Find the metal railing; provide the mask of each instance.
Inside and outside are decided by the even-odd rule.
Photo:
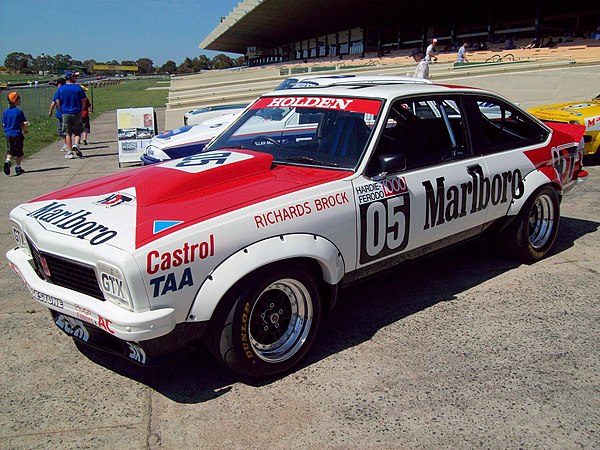
[[[25,115],[28,120],[39,117],[47,116],[50,104],[57,88],[53,85],[46,84],[42,85],[37,85],[13,87],[2,88],[0,91],[0,113],[9,108],[9,103],[7,97],[8,93],[15,91],[21,98],[21,104],[20,109],[23,110]]]

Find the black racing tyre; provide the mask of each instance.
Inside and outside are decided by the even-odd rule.
[[[243,280],[238,289],[234,289],[223,299],[224,303],[216,312],[208,332],[207,343],[212,354],[226,367],[235,373],[255,379],[272,377],[287,370],[299,362],[306,353],[314,340],[321,317],[321,304],[318,288],[313,274],[300,264],[284,264],[279,268],[270,265],[271,270],[258,272]]]
[[[549,186],[544,186],[537,190],[525,204],[511,225],[504,232],[504,241],[513,255],[527,262],[533,262],[541,259],[546,256],[553,244],[558,232],[560,217],[559,197],[555,189]]]

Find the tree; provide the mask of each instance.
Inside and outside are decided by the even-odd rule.
[[[234,62],[235,67],[240,67],[246,65],[245,56],[242,55],[235,59]]]
[[[94,67],[97,63],[95,60],[91,59],[92,60],[84,60],[83,62],[83,66],[85,66],[87,73],[93,73],[95,72]]]
[[[58,54],[53,57],[54,61],[54,68],[57,73],[60,72],[64,72],[71,64],[71,60],[72,60],[71,56],[67,54],[67,55]]]
[[[7,55],[3,64],[10,70],[17,73],[30,73],[33,71],[35,62],[33,58],[30,54],[26,54],[18,52],[14,52]]]
[[[151,74],[155,71],[153,62],[151,59],[147,58],[139,58],[135,63],[138,67],[138,72],[142,74]]]
[[[172,74],[176,72],[177,68],[176,64],[173,60],[169,60],[161,67],[160,71],[161,73]]]
[[[183,63],[177,68],[177,73],[180,74],[187,74],[192,73],[192,69]]]
[[[205,55],[200,55],[199,57],[195,57],[192,62],[192,71],[196,73],[201,71],[204,70],[210,70],[212,67],[212,61]]]
[[[44,74],[49,73],[55,73],[55,68],[54,59],[52,56],[42,53],[41,55],[36,57],[34,66],[36,71]]]
[[[230,68],[234,66],[234,63],[232,59],[228,56],[224,54],[218,54],[213,58],[212,63],[212,68],[217,70]]]

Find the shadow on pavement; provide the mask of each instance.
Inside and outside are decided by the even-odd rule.
[[[52,171],[59,170],[67,169],[69,167],[67,166],[59,166],[57,167],[52,167],[40,169],[31,169],[33,170],[28,169],[26,170],[26,174],[29,173],[36,173]]]
[[[86,146],[80,146],[80,150],[82,151],[97,150],[97,149],[110,148],[110,145],[90,145]]]
[[[368,340],[382,328],[442,302],[456,301],[458,294],[483,283],[522,264],[521,262],[500,253],[494,245],[482,238],[459,246],[460,251],[445,251],[438,254],[375,276],[340,292],[336,308],[322,320],[319,335],[305,359],[291,371],[271,380],[256,382],[245,380],[229,373],[212,358],[207,350],[200,348],[168,363],[154,368],[143,368],[83,345],[77,345],[83,354],[91,360],[115,372],[144,384],[176,402],[193,404],[212,400],[229,391],[234,383],[241,382],[257,387],[267,385],[280,378],[292,375],[297,371]],[[553,254],[562,252],[573,246],[575,240],[598,229],[600,223],[566,217],[561,219],[561,228]]]
[[[95,145],[102,144],[109,144],[118,142],[117,138],[113,140],[101,141],[95,141],[87,144],[89,145],[87,146],[84,145],[82,148],[86,148],[87,147],[92,148],[90,147]]]
[[[105,153],[97,154],[91,154],[89,155],[85,153],[85,150],[82,150],[84,159],[85,158],[93,158],[109,156],[113,156],[118,155],[118,152]]]

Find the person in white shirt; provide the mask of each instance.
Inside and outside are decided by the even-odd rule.
[[[432,41],[432,43],[428,46],[426,50],[425,59],[428,63],[432,61],[437,61],[437,57],[433,54],[435,50],[435,47],[438,41],[434,38]]]
[[[413,76],[415,77],[429,79],[429,63],[423,57],[423,53],[421,49],[414,49],[411,53],[411,55],[417,63],[418,63]]]

